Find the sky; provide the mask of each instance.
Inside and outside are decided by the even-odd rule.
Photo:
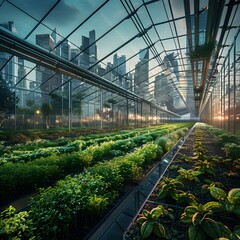
[[[35,44],[35,34],[51,33],[51,29],[57,28],[58,32],[63,36],[67,36],[85,20],[85,23],[81,26],[72,34],[67,38],[74,44],[80,47],[82,35],[88,36],[90,30],[96,29],[96,39],[103,34],[125,17],[127,16],[127,5],[131,6],[130,1],[136,9],[142,4],[143,0],[122,1],[124,5],[118,0],[64,0],[58,1],[54,0],[10,0],[8,1],[0,0],[0,22],[14,21],[18,36],[25,38],[28,34],[37,24],[37,20],[41,20],[50,8],[55,5],[54,9],[27,39],[27,40]],[[144,6],[140,8],[137,13],[142,25],[146,28],[152,24],[151,19],[155,24],[172,18],[172,14],[176,18],[184,16],[184,7],[183,0],[170,0],[172,9],[170,9],[166,0],[161,0],[149,4],[147,8],[151,15],[150,19]],[[116,28],[99,41],[97,42],[98,52],[98,60],[123,44],[137,34],[139,26],[130,19],[126,19]],[[185,20],[180,20],[176,22],[176,30],[173,24],[163,24],[156,27],[158,34],[157,36],[154,28],[151,28],[148,33],[152,41],[156,41],[160,38],[168,38],[176,34],[180,35],[186,33],[186,25]],[[125,55],[129,57],[147,46],[145,41],[141,38],[136,37],[133,41],[117,51],[118,55]],[[164,42],[164,46],[158,42],[155,46],[159,54],[164,50],[168,50],[181,47],[186,47],[186,37],[179,38],[179,42],[170,39]],[[139,60],[138,56],[126,63],[128,70],[131,70]],[[208,2],[207,0],[200,0],[200,9],[204,8]],[[90,19],[86,20],[87,17],[94,12],[97,8],[101,9],[96,13]],[[112,62],[112,55],[105,60],[105,63]],[[159,68],[151,73],[153,75],[162,69]],[[193,12],[193,4],[191,4],[191,12]],[[102,8],[99,7],[106,2]],[[153,65],[158,63],[153,61]],[[164,54],[160,55],[163,59]],[[165,8],[168,15],[165,14]],[[147,3],[149,0],[145,0]]]

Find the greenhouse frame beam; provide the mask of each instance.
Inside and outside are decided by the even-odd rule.
[[[43,66],[74,78],[80,80],[93,85],[112,92],[117,93],[122,96],[134,100],[138,100],[151,104],[153,104],[149,101],[147,101],[141,97],[105,79],[87,70],[83,69],[68,61],[51,53],[20,38],[4,29],[0,29],[0,49],[7,52],[23,58],[29,61]],[[164,112],[168,113],[177,117],[180,117],[180,115],[170,111],[158,107],[158,109]]]

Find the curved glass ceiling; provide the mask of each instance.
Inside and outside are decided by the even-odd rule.
[[[219,57],[227,54],[228,47],[217,46],[217,54],[211,57],[209,67],[204,59],[194,62],[189,60],[187,53],[197,45],[204,44],[210,38],[221,45],[231,45],[234,36],[238,30],[240,20],[239,3],[232,1],[216,1],[210,3],[206,0],[201,1],[173,0],[141,0],[137,1],[123,0],[118,1],[108,0],[61,0],[55,1],[43,0],[39,1],[25,0],[1,0],[0,5],[0,23],[2,31],[8,31],[27,42],[30,50],[35,46],[41,47],[44,51],[68,61],[75,65],[78,70],[84,69],[93,73],[92,78],[95,74],[116,85],[120,88],[133,93],[140,98],[154,103],[177,114],[194,113],[201,103],[196,103],[193,88],[201,86],[206,87],[206,80],[213,75],[212,69],[220,67],[223,60]],[[96,86],[101,87],[101,82],[94,84],[92,79],[90,84],[88,77],[83,75],[75,77],[64,70],[64,66],[60,65],[62,70],[48,68],[40,58],[35,61],[24,57],[23,50],[10,49],[6,44],[1,44],[0,66],[2,74],[6,75],[13,87],[39,93],[64,95],[68,82],[72,81],[73,97],[83,94],[91,100],[96,98]],[[17,70],[6,71],[6,67],[10,65]],[[214,15],[214,9],[221,18],[217,21]],[[108,94],[114,91],[110,85]],[[18,69],[25,69],[21,74]],[[17,58],[11,55],[11,50]],[[205,96],[201,96],[202,102]],[[22,57],[23,61],[19,61]]]

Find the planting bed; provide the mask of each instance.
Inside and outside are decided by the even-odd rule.
[[[134,220],[124,235],[124,240],[157,239],[188,239],[192,240],[224,239],[240,239],[240,180],[239,176],[240,162],[239,163],[240,153],[239,140],[233,136],[224,133],[220,130],[198,123],[173,160],[170,166],[163,176],[139,211]]]
[[[23,145],[15,146],[10,147],[18,154],[11,156],[9,149],[2,149],[5,154],[0,169],[5,174],[1,175],[2,186],[5,187],[4,183],[8,183],[11,190],[15,190],[16,186],[10,186],[13,182],[5,180],[9,177],[18,184],[17,178],[22,183],[21,187],[26,186],[30,188],[37,184],[32,180],[37,178],[44,185],[49,178],[52,181],[67,174],[73,169],[76,175],[69,175],[52,186],[41,190],[39,195],[31,201],[30,210],[17,213],[12,206],[1,213],[0,228],[0,234],[3,239],[8,239],[12,237],[17,237],[21,239],[82,239],[93,227],[118,201],[121,196],[144,176],[153,164],[180,139],[193,124],[185,123],[178,123],[143,129],[139,131],[126,131],[105,136],[81,138],[62,144],[61,140],[55,142],[57,146],[46,148],[47,155],[41,155],[46,152],[41,150],[37,156],[35,143],[31,144],[32,150],[25,150]],[[4,169],[7,166],[12,172],[6,175]],[[28,169],[27,173],[29,178],[25,178],[26,174],[25,169]],[[17,167],[21,166],[21,171],[16,171]],[[32,158],[30,161],[28,157]]]

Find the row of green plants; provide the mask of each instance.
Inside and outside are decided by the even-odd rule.
[[[187,228],[188,239],[192,240],[216,239],[220,240],[233,240],[240,239],[240,188],[229,184],[229,175],[225,175],[225,169],[231,172],[233,171],[237,174],[237,170],[233,161],[239,161],[240,156],[236,156],[224,162],[224,157],[209,154],[204,141],[204,134],[216,131],[211,126],[196,124],[195,138],[192,156],[187,156],[181,155],[170,167],[169,171],[174,173],[169,177],[165,176],[160,182],[155,192],[156,195],[153,201],[156,207],[152,204],[146,204],[144,208],[126,235],[126,239],[187,239],[185,232]],[[178,222],[177,225],[183,225],[183,231],[170,229],[166,226],[173,226],[173,222]],[[220,175],[226,180],[216,182],[216,178]],[[223,140],[218,136],[217,140],[221,142]],[[238,174],[232,177],[239,177]],[[180,166],[185,164],[185,168]],[[177,208],[178,214],[175,213]],[[151,196],[149,201],[151,203]],[[219,171],[220,167],[221,173]]]
[[[93,166],[86,169],[80,174],[73,176],[68,176],[63,180],[58,181],[55,185],[41,190],[39,195],[34,198],[31,202],[29,211],[16,213],[14,207],[10,207],[1,213],[0,228],[0,234],[3,239],[9,239],[15,237],[19,239],[77,239],[77,237],[72,235],[81,225],[81,230],[80,235],[91,229],[98,219],[103,216],[106,212],[116,201],[126,186],[140,180],[144,173],[144,169],[162,156],[164,149],[170,149],[173,144],[186,133],[187,127],[168,134],[168,138],[159,134],[154,143],[151,139],[148,143],[123,156],[118,156],[111,160],[98,163]]]
[[[63,146],[75,141],[76,140],[81,140],[86,141],[94,139],[106,138],[118,135],[122,135],[130,133],[132,135],[134,135],[143,134],[144,132],[158,130],[156,129],[163,128],[168,129],[172,128],[170,126],[174,128],[178,127],[182,123],[178,123],[177,126],[174,124],[157,126],[149,127],[134,129],[123,130],[111,132],[106,132],[94,133],[87,135],[81,135],[70,138],[66,138],[62,136],[54,139],[55,140],[49,140],[41,138],[40,138],[33,140],[26,141],[25,143],[21,143],[12,145],[5,145],[5,143],[3,140],[1,143],[0,153],[2,154],[11,152],[14,150],[25,151],[29,151],[41,148],[56,147]]]
[[[74,140],[68,140],[68,142],[61,140],[59,142],[60,146],[45,147],[41,147],[41,145],[35,144],[34,145],[30,144],[21,145],[21,148],[15,147],[5,147],[5,152],[0,159],[0,164],[3,164],[7,162],[30,161],[42,157],[46,157],[54,154],[61,155],[59,154],[69,153],[77,151],[82,150],[91,145],[98,144],[108,141],[112,140],[114,141],[128,138],[149,133],[153,134],[158,130],[170,129],[172,131],[178,128],[184,124],[173,124],[171,128],[164,125],[159,127],[149,128],[145,129],[141,129],[141,131],[129,131],[119,134],[120,133],[111,134],[108,136],[104,136],[94,135],[90,137],[80,137]],[[40,143],[42,141],[37,141]],[[32,151],[32,147],[34,147]]]
[[[221,129],[208,126],[208,130],[214,134],[218,143],[222,148],[225,152],[228,159],[235,160],[239,158],[240,158],[240,140],[239,136],[234,135]]]
[[[65,175],[72,173],[78,173],[97,162],[101,161],[105,158],[110,158],[116,156],[122,155],[140,145],[153,140],[154,137],[169,133],[166,129],[161,131],[157,131],[153,136],[150,134],[146,134],[123,140],[105,142],[99,145],[97,144],[90,146],[84,150],[76,151],[75,152],[58,155],[54,154],[54,155],[47,156],[31,161],[14,163],[10,162],[0,166],[0,201],[2,204],[12,200],[22,194],[30,193],[38,188],[51,184],[55,181],[62,178]]]
[[[37,188],[51,185],[57,180],[62,178],[68,174],[80,173],[86,168],[104,159],[110,159],[116,156],[123,155],[137,147],[145,143],[156,140],[158,137],[162,142],[163,150],[166,151],[168,150],[165,145],[164,138],[161,140],[160,136],[168,135],[169,131],[170,130],[161,130],[145,134],[122,140],[104,142],[98,145],[97,143],[88,147],[83,151],[80,146],[78,151],[68,153],[58,154],[54,154],[36,159],[31,161],[19,162],[15,163],[11,162],[6,163],[0,166],[0,203],[3,205],[23,195],[36,191]],[[183,128],[178,130],[175,134],[180,137],[184,135],[188,128]],[[171,141],[170,137],[166,137],[166,141]],[[175,143],[172,140],[171,144]],[[168,136],[172,136],[172,133]]]

